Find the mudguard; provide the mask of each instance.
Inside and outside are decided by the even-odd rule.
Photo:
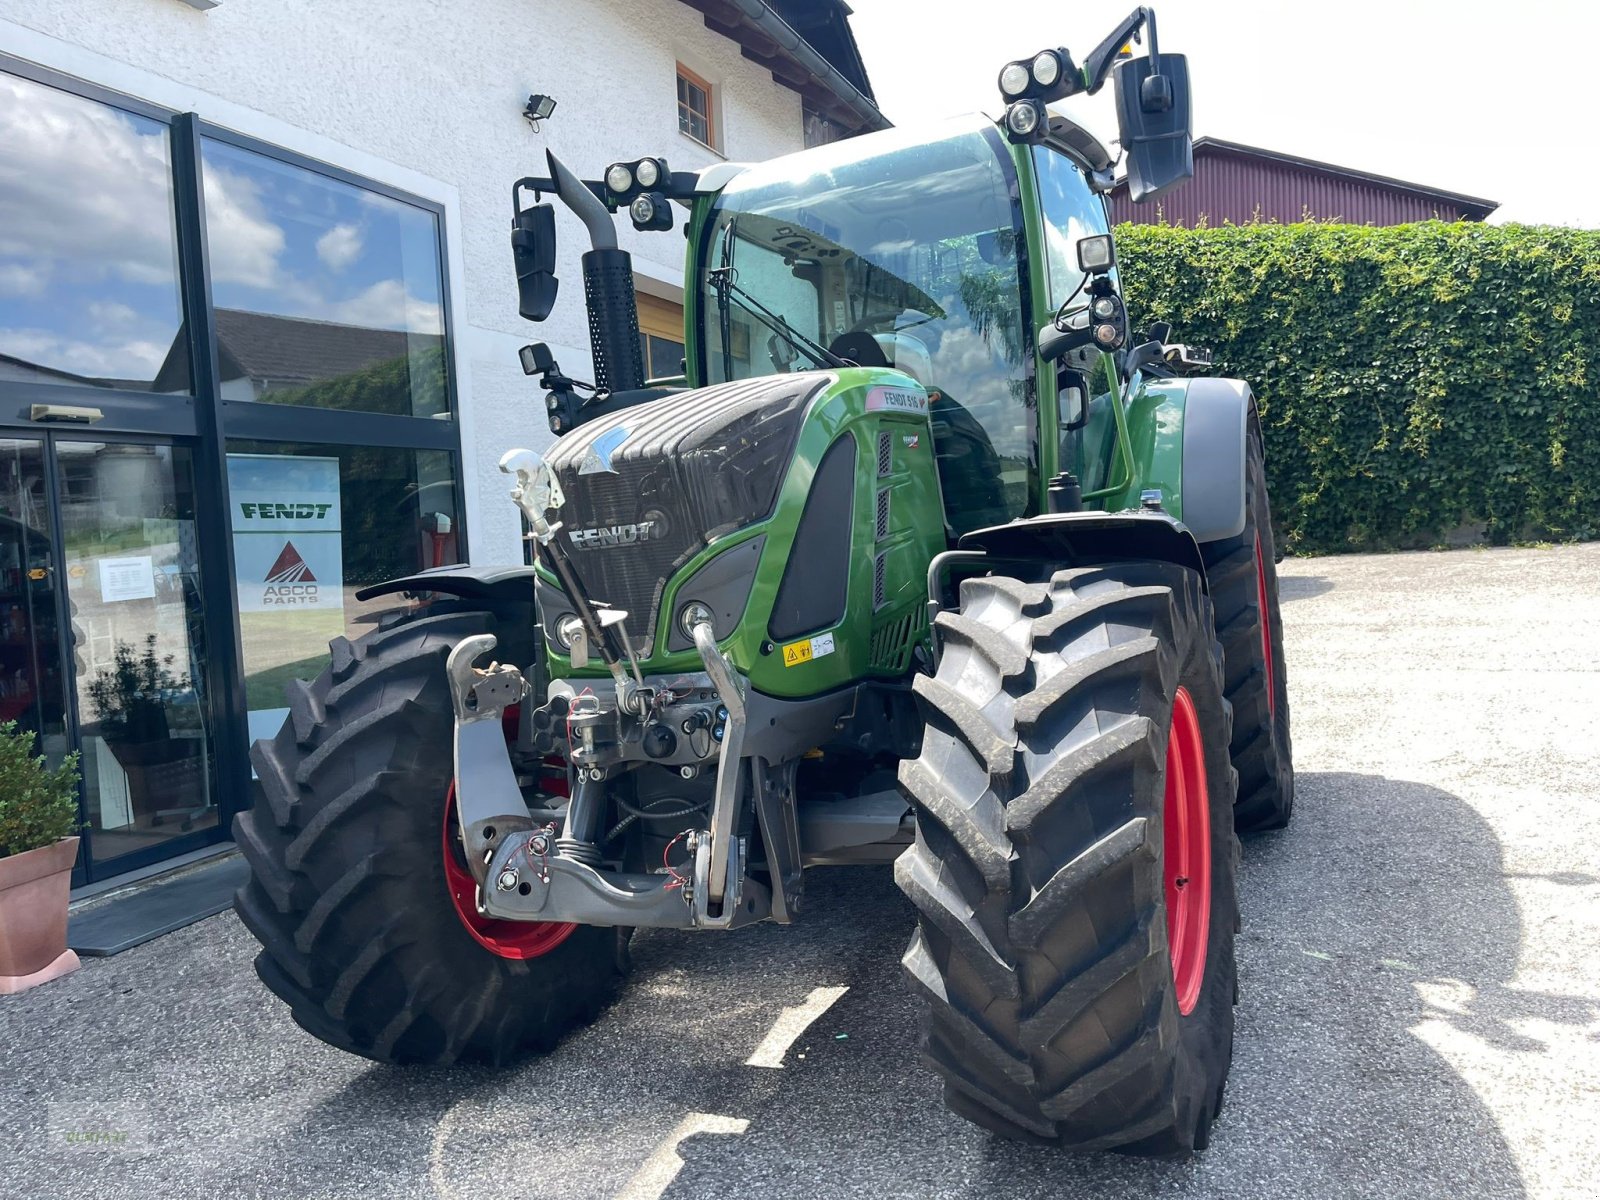
[[[958,550],[980,550],[998,558],[1046,562],[1053,566],[1074,567],[1120,561],[1157,559],[1195,570],[1204,584],[1206,572],[1197,541],[1185,525],[1164,512],[1136,511],[1113,513],[1094,511],[1042,515],[969,532],[959,539]]]
[[[424,592],[441,593],[489,603],[532,603],[535,568],[525,565],[500,565],[477,567],[465,563],[425,570],[364,588],[356,592],[356,599],[364,601],[384,595],[406,592]]]
[[[1210,542],[1239,536],[1245,525],[1246,443],[1249,415],[1255,402],[1249,385],[1238,379],[1199,377],[1188,380],[1183,414],[1181,508],[1184,523],[1197,542]]]

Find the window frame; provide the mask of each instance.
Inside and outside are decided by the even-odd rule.
[[[198,139],[219,142],[305,171],[427,211],[434,216],[438,232],[437,261],[440,277],[448,413],[439,417],[373,413],[220,398],[223,437],[375,445],[414,449],[459,449],[459,431],[456,356],[448,272],[447,222],[443,205],[293,151],[287,150],[198,118],[195,122]],[[207,328],[215,367],[214,319]],[[431,428],[408,428],[408,422],[421,422]],[[206,268],[208,299],[210,281],[208,248]],[[200,178],[202,208],[204,203],[202,172]]]
[[[179,445],[190,450],[196,511],[212,514],[196,524],[204,605],[207,687],[215,753],[214,777],[220,819],[213,830],[179,839],[147,859],[152,863],[227,840],[232,816],[248,807],[251,793],[241,635],[233,595],[235,576],[227,476],[228,444],[234,440],[364,446],[448,452],[452,457],[458,556],[468,560],[470,540],[450,250],[452,230],[443,204],[205,120],[197,113],[168,108],[0,51],[0,72],[158,122],[166,128],[177,258],[176,276],[183,326],[187,329],[191,390],[187,395],[19,381],[0,381],[0,436],[35,440],[47,448],[56,438]],[[200,147],[207,137],[427,211],[435,215],[449,418],[367,413],[221,399]],[[105,418],[85,427],[32,421],[29,407],[35,403],[82,404],[102,409]],[[147,864],[142,850],[110,867],[87,867],[82,853],[72,875],[74,886]],[[65,720],[75,745],[80,737],[75,695]],[[57,471],[47,450],[48,486],[53,496]]]
[[[693,115],[695,110],[680,97],[675,96],[677,103],[679,132],[692,141],[720,154],[718,123],[716,119],[715,101],[716,93],[714,85],[679,61],[676,65],[676,82],[686,83],[701,90],[705,97],[705,111],[702,115],[706,123],[707,137],[703,140],[697,137],[685,127],[684,117],[686,111]]]

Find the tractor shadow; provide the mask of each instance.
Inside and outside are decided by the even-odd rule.
[[[725,935],[642,932],[634,940],[635,978],[613,1009],[548,1054],[502,1068],[401,1069],[362,1065],[304,1039],[307,1060],[352,1073],[308,1107],[289,1135],[206,1173],[214,1194],[244,1194],[271,1178],[273,1194],[613,1197],[698,1113],[709,1133],[687,1132],[675,1146],[682,1165],[659,1194],[677,1200],[713,1195],[970,1197],[1327,1196],[1436,1197],[1525,1195],[1515,1157],[1491,1110],[1423,1035],[1441,1027],[1501,1055],[1548,1055],[1544,1043],[1517,1030],[1531,1018],[1583,1026],[1598,1015],[1594,1003],[1512,989],[1523,931],[1494,833],[1466,802],[1436,788],[1369,775],[1302,774],[1294,826],[1245,842],[1242,876],[1241,999],[1227,1105],[1207,1153],[1187,1162],[1154,1162],[1110,1154],[1074,1155],[1008,1142],[977,1129],[944,1110],[937,1081],[918,1059],[918,1011],[898,967],[914,917],[886,869],[839,869],[810,876],[803,921]],[[785,1007],[801,1005],[816,987],[842,987],[846,992],[796,1039],[777,1068],[744,1065]],[[383,1146],[377,1169],[351,1148]]]
[[[1468,804],[1439,788],[1365,775],[1330,773],[1301,776],[1295,824],[1287,831],[1246,840],[1242,872],[1241,999],[1227,1105],[1207,1153],[1189,1162],[1151,1162],[1110,1154],[1066,1155],[993,1138],[942,1111],[938,1085],[916,1059],[916,1013],[894,966],[912,916],[889,879],[860,874],[829,879],[811,915],[821,925],[848,919],[880,921],[881,935],[844,996],[789,1053],[779,1093],[741,1136],[707,1135],[681,1143],[685,1167],[665,1195],[686,1199],[738,1187],[773,1195],[1140,1197],[1159,1195],[1524,1196],[1515,1157],[1493,1114],[1453,1066],[1423,1039],[1430,1026],[1443,1025],[1501,1054],[1546,1054],[1550,1048],[1514,1028],[1531,1018],[1582,1026],[1600,1016],[1596,1002],[1512,989],[1523,929],[1494,832]]]
[[[1323,576],[1307,575],[1294,575],[1282,573],[1281,568],[1278,577],[1279,598],[1282,603],[1317,597],[1334,589],[1333,581]]]

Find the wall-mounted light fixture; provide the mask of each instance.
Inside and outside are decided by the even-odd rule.
[[[554,98],[544,94],[531,94],[522,112],[535,132],[539,130],[540,122],[549,118],[556,108],[557,102]]]

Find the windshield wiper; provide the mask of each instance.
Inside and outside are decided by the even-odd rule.
[[[708,271],[708,280],[717,292],[720,306],[725,378],[732,378],[731,359],[731,315],[729,296],[736,297],[744,308],[790,345],[805,352],[816,366],[847,367],[854,365],[792,327],[784,317],[768,308],[737,283],[732,261],[735,222],[730,221],[726,228],[721,257],[721,266]]]

